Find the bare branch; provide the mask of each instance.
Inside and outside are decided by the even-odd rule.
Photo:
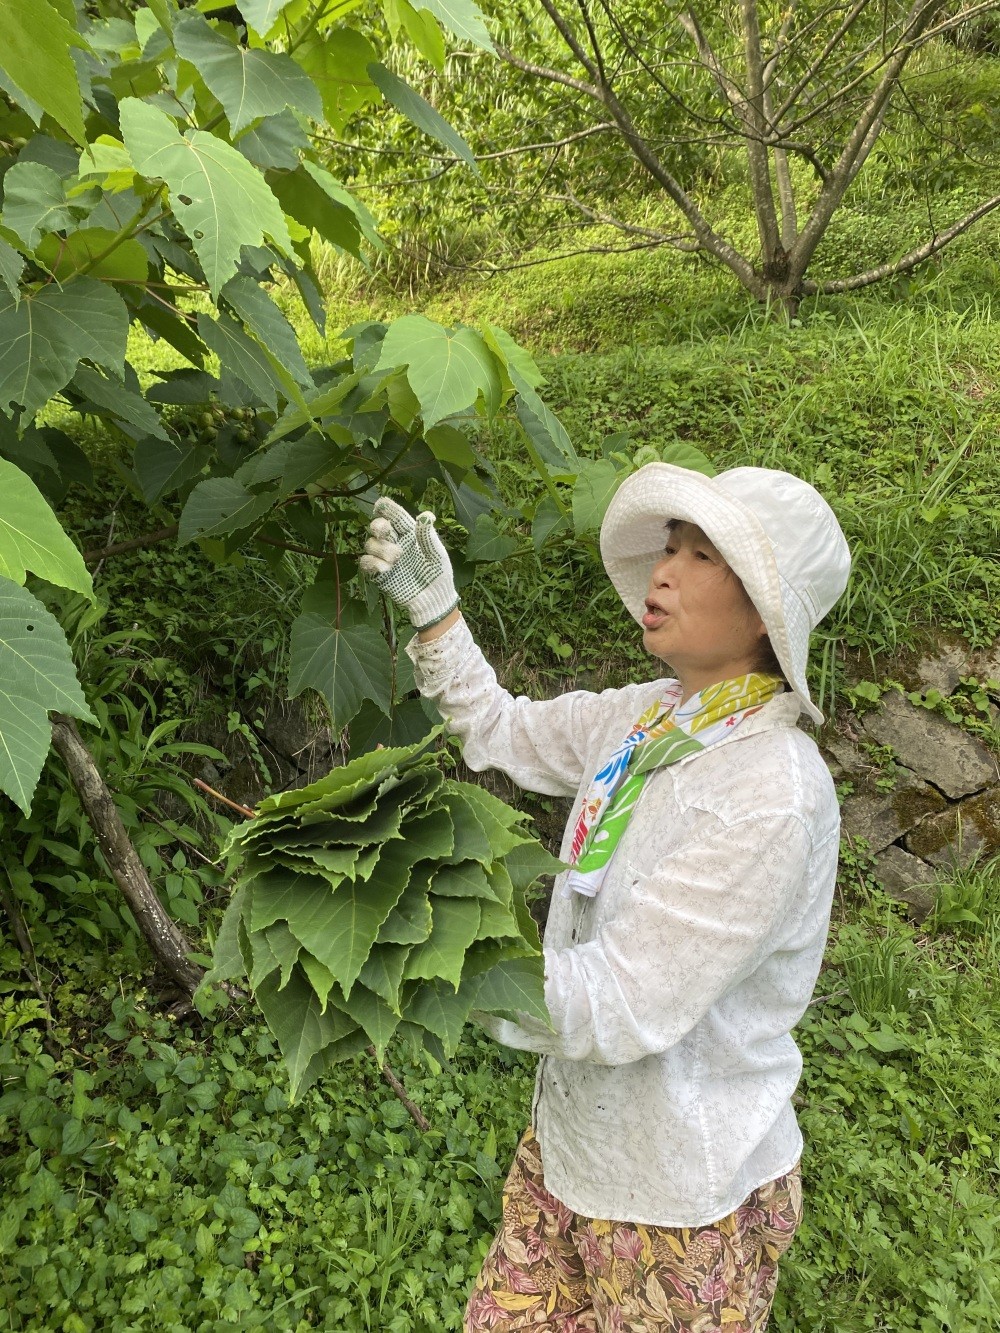
[[[952,31],[973,19],[983,14],[996,11],[1000,6],[997,0],[985,0],[980,4],[955,14],[922,34],[917,45],[923,45],[927,42],[947,32]]]
[[[637,130],[630,117],[612,90],[606,87],[604,91],[604,102],[618,126],[632,153],[662,187],[688,220],[702,247],[708,250],[730,268],[749,290],[755,293],[759,290],[760,284],[751,264],[728,242],[712,228],[694,201],[665,167]]]
[[[454,263],[445,259],[441,261],[444,266],[459,272],[472,272],[486,274],[490,276],[519,269],[538,266],[585,254],[608,254],[613,255],[660,248],[664,242],[660,241],[647,241],[619,247],[587,246],[531,260],[514,261],[507,264],[488,264]]]
[[[860,289],[893,276],[910,271],[939,251],[988,213],[1000,206],[1000,195],[995,195],[952,226],[900,259],[886,263],[868,271],[848,278],[825,281],[804,281],[801,289],[804,295],[827,294],[836,294]]]
[[[477,162],[489,161],[531,152],[560,148],[600,132],[618,129],[611,122],[602,122],[558,139],[523,145],[488,153],[474,155]],[[451,165],[455,165],[467,160],[455,156],[409,148],[401,149],[376,147],[350,143],[327,136],[313,135],[314,140],[328,145],[388,156],[418,157]]]
[[[589,39],[595,62],[597,79],[602,84],[606,84],[608,80],[604,64],[603,54],[599,43],[587,5],[586,0],[576,0],[588,32]]]
[[[692,233],[666,234],[656,230],[625,222],[582,203],[570,190],[565,195],[551,195],[546,197],[553,200],[570,203],[593,220],[616,228],[627,234],[642,236],[650,239],[657,244],[669,244],[675,248],[691,252],[700,250],[702,247]]]
[[[810,216],[794,245],[790,257],[790,267],[793,275],[801,277],[844,194],[870,152],[880,131],[890,96],[900,72],[913,51],[913,43],[946,0],[928,0],[922,5],[915,5],[911,13],[912,19],[905,37],[886,64],[884,72],[843,148],[837,163],[831,170]]]
[[[750,182],[765,265],[769,266],[777,259],[782,249],[771,181],[767,149],[762,138],[769,128],[764,112],[763,62],[756,0],[740,0],[747,78],[746,119],[749,131],[746,146]]]
[[[803,91],[815,77],[818,70],[823,68],[832,52],[836,49],[859,16],[869,5],[872,0],[857,0],[854,5],[811,66],[802,74],[797,82],[786,96],[784,101],[776,111],[777,121],[783,120]]]
[[[724,99],[737,114],[742,123],[746,123],[745,98],[738,85],[731,83],[728,75],[704,33],[693,8],[689,6],[686,10],[678,15],[678,21],[691,38],[694,44],[701,62],[710,73]]]
[[[97,564],[109,557],[134,550],[148,547],[170,539],[177,534],[179,525],[175,523],[144,535],[99,549],[84,552],[82,557],[85,564]]]
[[[557,70],[535,64],[516,56],[505,47],[499,45],[495,47],[498,55],[508,63],[525,72],[569,87],[598,101],[602,101],[601,92],[594,84],[581,80]]]
[[[596,64],[587,55],[569,24],[556,7],[554,0],[541,0],[542,6],[546,11],[568,47],[579,62],[598,86],[603,82],[601,72]]]

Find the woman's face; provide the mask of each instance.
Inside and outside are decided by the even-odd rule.
[[[684,687],[684,699],[718,681],[750,673],[766,628],[741,583],[699,527],[679,520],[665,533],[664,550],[651,571],[644,621],[644,645],[649,652],[669,665]]]

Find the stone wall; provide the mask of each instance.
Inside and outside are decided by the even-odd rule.
[[[934,886],[953,866],[968,866],[980,855],[985,858],[1000,851],[1000,710],[993,695],[991,714],[997,741],[997,750],[937,713],[911,703],[901,691],[890,688],[877,707],[860,718],[848,712],[837,717],[833,735],[822,739],[821,749],[836,780],[853,786],[842,805],[843,839],[864,838],[875,857],[875,875],[890,895],[908,904],[910,914],[920,922],[933,906]],[[957,688],[961,676],[1000,681],[1000,640],[991,649],[971,652],[958,641],[943,644],[890,675],[924,695],[934,688],[947,697]]]

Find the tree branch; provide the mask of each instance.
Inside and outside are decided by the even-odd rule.
[[[664,166],[638,131],[611,88],[605,87],[603,100],[619,128],[632,153],[662,187],[688,220],[700,244],[733,271],[747,289],[757,295],[760,291],[760,284],[751,264],[711,227],[693,200]]]
[[[939,251],[988,213],[1000,206],[1000,194],[992,197],[945,231],[934,237],[899,260],[888,262],[866,272],[844,279],[804,282],[801,289],[804,295],[835,294],[856,290],[893,276],[910,271]]]
[[[505,47],[497,45],[495,49],[498,55],[508,63],[525,72],[569,87],[598,101],[602,100],[601,93],[596,86],[559,71],[535,64],[516,56]]]
[[[618,129],[609,122],[602,122],[558,139],[523,145],[484,154],[473,154],[477,162],[490,161],[530,152],[557,149],[604,131]],[[353,144],[327,136],[313,135],[313,140],[334,146],[388,156],[403,156],[409,159],[417,157],[450,165],[456,165],[465,160],[458,157],[409,148],[403,149],[379,148]]]
[[[134,916],[142,934],[155,956],[184,993],[191,996],[201,980],[204,970],[188,958],[193,947],[166,912],[126,831],[111,794],[72,718],[59,714],[52,714],[52,739],[81,801],[102,856]]]
[[[176,523],[139,537],[131,539],[100,549],[93,550],[83,553],[83,560],[85,564],[96,564],[111,556],[117,555],[129,551],[155,545],[176,535],[179,529]]]
[[[746,147],[750,181],[765,267],[769,267],[777,261],[783,269],[783,256],[768,160],[768,151],[762,139],[770,127],[766,123],[764,109],[763,62],[756,0],[740,0],[747,79],[747,94],[745,116],[748,128]]]
[[[624,233],[646,237],[659,245],[668,244],[678,249],[693,252],[702,248],[690,232],[670,235],[634,224],[628,223],[583,204],[570,190],[564,195],[550,195],[550,199],[570,203],[594,221],[613,226]]]
[[[566,44],[597,86],[601,86],[603,82],[602,74],[597,64],[589,58],[566,19],[562,15],[557,8],[553,0],[541,0],[542,5]]]
[[[783,120],[803,91],[815,77],[818,70],[822,69],[832,52],[836,50],[842,40],[861,14],[870,4],[872,0],[857,0],[854,6],[845,17],[836,31],[829,39],[818,57],[793,86],[776,112],[777,121]]]
[[[913,51],[913,42],[930,22],[946,0],[928,0],[921,6],[914,6],[907,32],[887,63],[880,81],[868,100],[835,165],[831,170],[810,216],[793,246],[790,256],[790,271],[793,282],[802,277],[818,243],[849,185],[867,157],[878,135],[896,79]]]

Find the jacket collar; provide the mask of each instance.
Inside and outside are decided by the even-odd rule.
[[[714,750],[755,733],[782,728],[795,727],[801,711],[801,704],[799,698],[786,688],[782,693],[775,695],[756,712],[746,719],[736,728],[713,743],[710,749]],[[679,767],[699,757],[700,752],[693,752],[681,757],[673,767]]]

